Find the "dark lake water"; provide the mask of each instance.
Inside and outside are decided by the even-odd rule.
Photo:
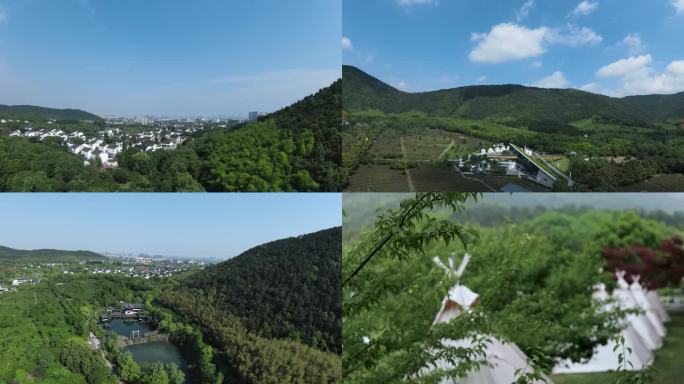
[[[147,363],[161,362],[166,363],[175,363],[183,372],[187,379],[188,375],[188,365],[177,346],[169,342],[152,342],[148,343],[132,345],[127,347],[123,350],[130,352],[133,358],[138,364],[143,365]],[[112,319],[110,322],[111,326],[109,329],[122,336],[129,337],[132,331],[139,330],[142,337],[145,332],[150,332],[154,330],[149,324],[135,321],[126,321],[123,319]]]
[[[126,320],[122,319],[111,319],[110,322],[111,326],[109,329],[113,331],[122,336],[129,337],[132,331],[139,330],[142,337],[144,333],[153,331],[153,328],[146,323],[141,323],[137,321]]]
[[[174,344],[167,342],[150,342],[152,343],[138,344],[129,346],[124,350],[130,352],[134,360],[139,364],[151,363],[155,362],[174,363],[184,372],[187,378],[188,372],[187,362],[182,356],[179,349]]]

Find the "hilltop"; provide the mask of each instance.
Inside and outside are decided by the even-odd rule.
[[[409,93],[398,90],[353,66],[343,66],[343,105],[345,110],[378,110],[388,113],[397,113],[413,111],[422,112],[432,116],[468,118],[472,119],[495,118],[512,118],[522,122],[537,121],[551,121],[564,124],[585,119],[596,118],[608,121],[634,125],[647,125],[670,118],[684,118],[684,92],[672,95],[652,95],[615,98],[574,89],[547,89],[514,85],[486,85],[470,86],[417,93]]]
[[[339,355],[342,349],[341,320],[341,228],[337,227],[305,235],[270,242],[253,248],[231,259],[186,277],[176,287],[162,291],[158,300],[160,304],[184,316],[191,323],[202,329],[202,334],[222,358],[222,370],[228,382],[260,383],[265,382],[309,382],[326,383],[341,382],[342,367]]]
[[[79,109],[58,109],[27,105],[16,105],[12,106],[6,105],[0,105],[0,118],[9,119],[32,120],[30,121],[48,120],[50,119],[66,121],[101,120],[99,116],[93,114]]]
[[[91,261],[100,261],[108,259],[104,256],[94,252],[82,250],[73,251],[50,249],[24,250],[19,250],[6,247],[0,245],[0,262],[25,262],[29,263],[42,262],[68,262]]]
[[[305,235],[273,241],[250,249],[235,257],[199,272],[183,282],[183,288],[199,290],[204,293],[214,292],[218,293],[212,301],[213,305],[240,318],[241,322],[251,331],[268,338],[290,338],[297,333],[302,343],[341,353],[340,317],[340,272],[341,227],[337,227]]]

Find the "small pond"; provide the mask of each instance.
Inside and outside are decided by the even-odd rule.
[[[175,363],[183,372],[187,379],[188,375],[188,369],[187,362],[181,354],[179,349],[174,344],[167,342],[151,342],[149,343],[132,345],[125,348],[125,351],[130,352],[134,360],[139,364],[143,365],[147,363],[161,362],[166,363]]]
[[[179,348],[175,345],[169,342],[148,342],[150,343],[137,344],[126,347],[124,350],[130,352],[133,358],[138,364],[143,365],[147,363],[161,362],[166,363],[175,363],[184,374],[188,378],[188,363],[185,358],[181,355]],[[134,320],[118,319],[111,319],[109,329],[122,336],[129,337],[132,331],[140,331],[141,337],[144,333],[154,331],[150,324]]]
[[[109,330],[113,331],[122,336],[129,337],[132,331],[140,331],[141,337],[145,332],[150,332],[154,330],[148,323],[140,322],[136,320],[132,320],[122,319],[116,318],[118,319],[110,319],[110,325]]]

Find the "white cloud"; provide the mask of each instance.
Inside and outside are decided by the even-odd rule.
[[[531,29],[511,23],[503,23],[493,27],[489,33],[474,33],[470,36],[472,41],[478,41],[478,45],[470,52],[469,57],[471,61],[478,62],[499,63],[508,61],[541,56],[545,51],[544,45],[544,40],[548,33],[548,29],[544,27],[535,29]]]
[[[487,81],[487,76],[480,76],[477,80],[478,83],[482,83],[486,81]]]
[[[434,0],[397,0],[397,4],[401,6],[408,6],[419,5],[432,4]]]
[[[543,66],[543,62],[539,60],[536,60],[531,63],[531,65],[532,67],[537,69],[542,67]]]
[[[489,33],[471,33],[471,40],[479,43],[470,53],[469,57],[472,62],[497,63],[540,56],[546,52],[546,46],[550,44],[562,44],[574,47],[585,45],[594,45],[601,42],[603,38],[587,27],[579,28],[571,24],[564,28],[555,28],[541,27],[536,29],[532,29],[513,23],[503,23],[492,27]]]
[[[519,22],[523,20],[528,17],[530,11],[534,8],[535,4],[535,0],[527,0],[516,13],[516,20]]]
[[[644,51],[646,47],[643,43],[639,34],[637,33],[633,33],[628,35],[623,39],[622,44],[627,46],[630,55],[635,55],[640,53]]]
[[[614,62],[599,69],[597,73],[598,77],[611,77],[615,76],[624,77],[645,76],[648,72],[652,59],[651,55],[643,55],[641,56],[634,56]]]
[[[564,28],[550,29],[546,39],[551,43],[555,43],[567,45],[573,47],[584,45],[595,45],[601,42],[604,39],[589,28],[585,27],[580,28],[574,25],[570,24]]]
[[[352,50],[353,48],[353,46],[351,40],[347,37],[342,37],[341,44],[342,44],[342,48],[348,50]]]
[[[405,90],[408,86],[408,84],[407,83],[403,81],[400,81],[395,84],[396,88],[403,90]]]
[[[568,80],[567,80],[562,72],[556,71],[551,75],[547,77],[543,78],[532,84],[533,86],[543,88],[567,88],[569,84]]]
[[[619,82],[619,88],[605,92],[620,96],[640,94],[666,94],[684,91],[684,60],[674,61],[667,65],[664,71],[660,73],[652,66],[653,58],[649,55],[643,55],[639,56],[635,56],[620,60],[600,68],[596,75],[603,78],[618,78]]]
[[[571,15],[574,16],[585,16],[597,10],[599,5],[598,1],[594,2],[586,0],[580,2],[572,12]]]
[[[677,14],[684,13],[684,0],[672,0],[672,4],[676,9],[677,10]]]

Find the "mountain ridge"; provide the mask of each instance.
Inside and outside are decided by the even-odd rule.
[[[341,353],[341,298],[339,294],[341,287],[341,263],[340,256],[342,227],[334,227],[311,233],[270,241],[251,248],[232,258],[202,270],[182,282],[183,290],[196,290],[217,308],[227,309],[230,314],[238,317],[248,330],[264,337],[278,339],[297,339],[304,344],[326,351]]]
[[[356,67],[343,65],[343,106],[345,110],[354,110],[375,109],[388,113],[397,113],[414,111],[439,116],[455,116],[474,119],[512,117],[520,121],[539,120],[546,120],[566,123],[594,117],[631,124],[650,124],[670,118],[684,118],[684,92],[670,95],[647,95],[616,98],[575,89],[549,89],[512,84],[496,85],[477,85],[413,93],[404,92],[389,85]]]
[[[4,105],[0,104],[0,117],[7,119],[40,120],[47,120],[51,119],[58,120],[101,120],[101,117],[80,109],[73,109],[69,108],[65,109],[53,108],[30,105]]]
[[[98,253],[86,250],[68,250],[46,249],[21,250],[4,246],[0,246],[0,261],[15,261],[38,262],[58,262],[65,261],[70,262],[75,261],[106,260],[106,257]]]

